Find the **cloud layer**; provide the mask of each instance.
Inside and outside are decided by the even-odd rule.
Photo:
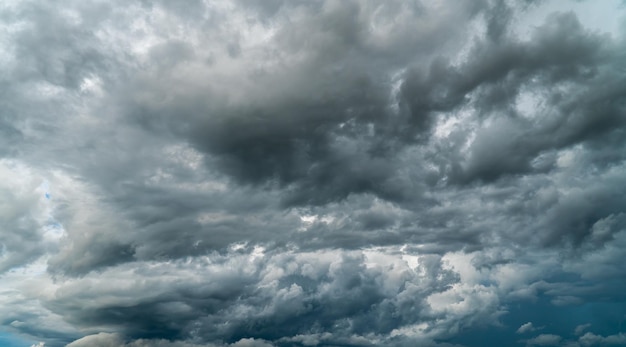
[[[541,346],[619,345],[624,343],[626,232],[626,13],[621,2],[513,1],[434,2],[406,1],[188,1],[88,2],[67,0],[55,5],[34,1],[7,2],[0,5],[1,48],[0,139],[0,332],[47,346],[232,346],[482,346],[486,344]]]

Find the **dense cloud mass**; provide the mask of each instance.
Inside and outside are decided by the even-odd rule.
[[[55,1],[2,1],[0,15],[0,344],[12,347],[94,347],[481,346],[626,346],[626,57],[626,5],[619,1],[526,0],[430,1],[325,0]]]

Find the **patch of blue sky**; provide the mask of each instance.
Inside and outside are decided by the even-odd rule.
[[[19,336],[5,332],[0,331],[0,346],[7,347],[30,347],[39,343],[39,341],[32,340],[28,340]]]
[[[595,334],[606,336],[622,333],[626,333],[626,301],[591,301],[562,306],[554,305],[552,296],[540,295],[534,301],[520,301],[507,306],[507,313],[500,318],[502,324],[498,326],[487,325],[464,331],[446,342],[470,346],[500,345],[507,346],[524,345],[524,340],[540,334],[553,334],[558,335],[568,340],[577,340],[576,331],[578,326],[586,326],[589,331]],[[517,328],[530,321],[535,328],[531,331],[521,334],[517,332]]]

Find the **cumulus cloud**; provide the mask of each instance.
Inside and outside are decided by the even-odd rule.
[[[576,327],[574,332],[576,336],[577,335],[582,335],[584,331],[588,329],[591,325],[592,324],[581,324]]]
[[[26,264],[36,259],[45,252],[46,245],[44,225],[46,221],[47,207],[47,202],[44,195],[45,193],[34,173],[26,167],[15,162],[7,160],[0,160],[0,221],[2,225],[0,232],[0,274],[12,268]]]
[[[527,345],[530,346],[559,346],[562,339],[560,336],[552,334],[542,334],[531,339],[527,340]]]
[[[622,345],[626,343],[626,335],[622,333],[617,334],[613,335],[605,336],[597,335],[589,332],[582,335],[579,339],[581,346],[592,346],[596,345],[601,346]]]
[[[626,86],[624,6],[618,0],[597,4],[581,1],[362,1],[202,0],[177,3],[155,0],[135,2],[66,0],[54,5],[33,1],[6,1],[0,7],[0,230],[0,331],[47,346],[234,346],[477,346],[476,332],[484,331],[501,345],[617,345],[622,343],[626,254]]]
[[[523,324],[518,328],[516,332],[519,334],[522,334],[535,331],[539,329],[534,326],[533,326],[532,322],[528,322],[524,324]]]

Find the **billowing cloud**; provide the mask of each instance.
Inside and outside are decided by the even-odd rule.
[[[65,0],[55,5],[34,1],[8,1],[0,5],[0,224],[0,332],[31,341],[33,346],[219,347],[274,346],[483,346],[486,339],[498,345],[623,345],[626,306],[624,269],[626,240],[626,26],[622,2],[548,1],[279,1],[88,1]]]

